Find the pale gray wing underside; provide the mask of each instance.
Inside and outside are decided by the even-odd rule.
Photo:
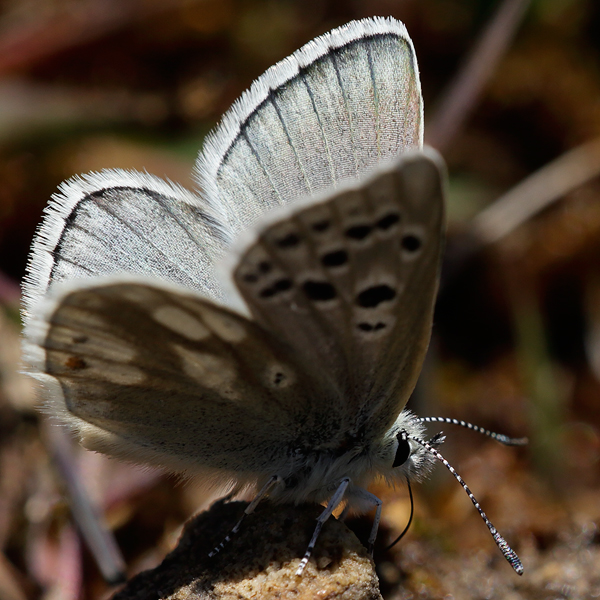
[[[216,279],[214,265],[228,243],[268,209],[323,190],[363,173],[377,162],[422,142],[422,105],[417,67],[412,44],[403,25],[393,19],[375,19],[354,22],[318,38],[266,72],[224,117],[222,124],[208,140],[198,162],[203,198],[170,183],[143,173],[109,170],[68,180],[47,207],[43,222],[35,238],[24,284],[24,317],[26,321],[34,306],[55,282],[112,273],[127,273],[156,276],[196,290],[212,298],[226,301]]]
[[[202,197],[154,177],[136,172],[104,171],[68,181],[50,203],[35,240],[24,285],[24,318],[35,322],[27,328],[25,347],[52,400],[71,398],[82,412],[71,419],[100,450],[161,463],[161,451],[143,444],[159,434],[163,409],[173,445],[179,432],[193,453],[234,452],[209,420],[222,410],[221,424],[236,428],[236,444],[262,413],[245,415],[252,405],[272,405],[269,428],[276,428],[277,419],[289,419],[286,429],[301,446],[317,448],[319,439],[336,446],[336,432],[356,433],[365,422],[378,436],[403,406],[413,386],[428,342],[441,234],[440,174],[435,162],[424,155],[393,174],[380,172],[365,189],[347,190],[347,181],[360,179],[381,162],[422,144],[422,101],[414,49],[403,25],[395,20],[377,18],[354,22],[318,38],[266,72],[225,116],[197,161]],[[165,288],[127,304],[120,295],[129,285],[120,275],[156,277],[151,289],[162,289],[159,278],[202,294],[183,321],[198,333],[208,326],[202,316],[211,306],[214,324],[228,319],[248,334],[247,349],[216,336],[193,360],[176,354],[173,335],[189,335],[182,330],[165,334],[152,312],[159,296],[186,294]],[[209,302],[231,302],[219,282],[215,262],[224,255],[230,241],[245,231],[251,239],[236,271],[236,283],[259,324],[254,324]],[[156,374],[157,396],[143,386],[133,392],[132,348],[143,369]],[[297,226],[306,255],[279,244],[280,227]],[[127,406],[141,418],[137,441],[123,443],[129,450],[110,447],[128,436]],[[271,228],[251,228],[266,210],[285,206],[286,216]],[[168,404],[178,398],[198,423],[192,435],[178,419],[179,409]],[[212,372],[232,363],[237,374],[234,389]],[[309,231],[313,217],[324,212],[330,221],[330,232]],[[270,442],[249,437],[246,450],[267,452]],[[267,273],[256,256],[264,251],[275,259]],[[187,367],[200,392],[178,377]],[[97,275],[111,276],[102,287],[84,281]],[[242,466],[215,461],[206,467],[236,470]],[[418,237],[418,249],[403,248],[404,240]],[[203,432],[215,438],[212,450],[201,440]],[[390,209],[398,209],[402,222],[390,222]],[[96,312],[90,308],[96,295],[104,302]],[[208,357],[226,343],[218,362]],[[55,408],[69,422],[70,407]],[[248,269],[257,271],[256,283],[245,277]],[[86,347],[89,327],[97,341]],[[233,395],[226,404],[218,404],[229,389]],[[169,447],[163,454],[177,457],[177,447]],[[272,395],[262,388],[270,383],[278,388]],[[255,379],[275,369],[273,379]],[[51,288],[65,285],[54,300]],[[334,264],[344,252],[347,265]],[[162,352],[162,339],[173,342]],[[337,301],[327,303],[332,288]],[[281,359],[289,370],[277,371]],[[237,412],[249,423],[234,420]],[[87,387],[95,394],[86,402]],[[89,353],[79,361],[81,348]],[[77,280],[70,289],[65,280]]]
[[[36,304],[52,285],[61,281],[117,273],[155,276],[187,287],[217,299],[222,299],[222,293],[216,280],[214,263],[224,252],[225,233],[202,205],[199,198],[183,188],[147,174],[117,170],[108,170],[75,178],[63,184],[45,210],[44,219],[34,240],[24,283],[24,316],[26,321]]]
[[[264,73],[225,115],[221,124],[207,140],[197,163],[200,187],[205,199],[234,234],[244,230],[267,210],[328,189],[345,180],[362,176],[379,162],[391,158],[408,149],[422,147],[422,103],[418,69],[412,43],[403,25],[392,19],[376,18],[353,22],[312,41]]]
[[[77,432],[84,444],[91,449],[131,459],[154,463],[181,472],[214,469],[235,473],[237,478],[281,470],[289,463],[288,452],[297,447],[317,448],[335,442],[348,426],[343,413],[336,415],[331,409],[331,394],[315,372],[308,374],[292,350],[256,324],[189,291],[155,281],[112,276],[73,284],[60,284],[46,298],[27,328],[27,359],[36,372],[32,373],[44,384],[48,410]]]
[[[382,166],[368,181],[349,186],[325,197],[289,207],[269,216],[269,224],[257,227],[260,233],[250,236],[234,270],[234,281],[256,321],[279,338],[288,342],[312,369],[327,374],[359,431],[363,426],[381,434],[389,427],[406,402],[415,385],[430,338],[444,227],[443,184],[443,164],[438,154],[428,149],[405,154],[392,165]]]

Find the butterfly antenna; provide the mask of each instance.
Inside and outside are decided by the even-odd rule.
[[[528,437],[512,438],[508,436],[494,432],[468,422],[452,418],[442,417],[421,417],[417,419],[419,422],[434,423],[443,423],[455,425],[463,427],[479,433],[491,438],[507,446],[522,446],[528,443]]]
[[[385,549],[386,551],[390,549],[395,545],[402,539],[409,529],[413,519],[414,513],[414,502],[412,490],[410,480],[406,479],[407,484],[409,493],[410,503],[410,514],[409,519],[404,529],[394,541],[389,545]]]
[[[456,471],[442,455],[430,443],[410,435],[408,437],[423,447],[445,466],[449,470],[465,491],[487,526],[498,547],[506,559],[518,575],[522,575],[524,570],[521,562],[518,556],[496,529],[488,518],[471,491],[460,475]]]

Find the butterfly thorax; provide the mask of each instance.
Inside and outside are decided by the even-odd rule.
[[[402,411],[393,426],[379,439],[366,441],[363,436],[344,436],[337,444],[318,450],[305,446],[299,446],[290,450],[287,460],[280,465],[277,472],[269,473],[268,476],[277,475],[282,479],[281,485],[274,489],[271,496],[274,501],[295,503],[312,502],[321,503],[330,498],[344,478],[348,478],[351,483],[347,495],[348,500],[352,501],[352,490],[356,488],[366,488],[376,476],[383,477],[391,483],[398,479],[414,478],[427,472],[432,460],[418,444],[411,445],[407,458],[401,465],[394,466],[399,446],[399,438],[403,432],[419,437],[423,437],[423,425],[408,411]],[[259,486],[264,485],[261,479]]]

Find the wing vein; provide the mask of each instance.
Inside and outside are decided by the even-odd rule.
[[[312,107],[318,123],[325,146],[327,155],[328,164],[334,188],[337,183],[336,173],[334,168],[331,150],[319,112],[317,108],[313,92],[306,78],[305,68],[300,71],[299,76],[304,84],[310,99]]]
[[[247,119],[245,125],[241,133],[242,136],[246,142],[257,162],[278,198],[279,200],[279,204],[283,205],[285,203],[282,197],[280,192],[277,188],[272,179],[268,171],[262,162],[260,155],[255,148],[245,130],[245,127],[248,121]]]
[[[49,253],[54,259],[51,272],[49,277],[48,284],[54,279],[54,270],[58,262],[57,258],[64,262],[71,264],[87,272],[92,276],[98,274],[89,268],[70,259],[64,256],[60,252],[56,252],[56,249],[52,251],[48,250]]]
[[[116,211],[111,210],[107,204],[95,204],[96,208],[103,211],[117,220],[126,228],[134,234],[136,238],[143,242],[146,246],[150,246],[154,250],[170,264],[174,266],[176,270],[186,276],[188,285],[195,289],[196,280],[191,275],[181,264],[174,261],[170,258],[166,252],[161,249],[149,238],[143,235],[133,227],[127,221],[120,217]],[[91,237],[93,237],[103,243],[105,240],[101,237],[86,229],[73,223],[72,227],[78,228],[83,231]],[[127,255],[126,249],[115,246],[120,250],[121,255]]]
[[[187,223],[179,217],[179,215],[173,210],[173,206],[168,202],[166,196],[156,195],[150,190],[145,190],[152,199],[163,209],[168,213],[182,230],[190,241],[199,248],[203,247],[199,240],[197,240],[195,236],[189,228]],[[218,222],[207,215],[206,215],[201,212],[195,214],[203,223],[203,225],[213,228],[218,228]],[[216,230],[212,232],[216,234]]]
[[[276,112],[291,148],[293,152],[306,185],[310,194],[314,193],[309,178],[306,173],[298,152],[290,134],[280,109],[273,94],[270,94],[269,98]]]
[[[336,55],[333,51],[330,55],[331,61],[336,74],[336,76],[340,89],[346,110],[346,113],[348,117],[349,130],[351,141],[352,152],[354,157],[355,173],[357,177],[360,175],[358,160],[356,153],[355,135],[353,122],[351,113],[349,109],[349,104],[348,102],[347,93],[342,81]]]
[[[377,146],[377,153],[378,159],[381,159],[381,143],[380,120],[379,92],[374,69],[372,53],[370,45],[366,45],[367,60],[372,83],[375,114],[376,122],[375,127]]]

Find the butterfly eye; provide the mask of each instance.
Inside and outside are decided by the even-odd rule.
[[[392,467],[394,468],[398,467],[402,465],[407,461],[410,456],[411,452],[411,448],[408,440],[404,431],[397,436],[398,446]]]

